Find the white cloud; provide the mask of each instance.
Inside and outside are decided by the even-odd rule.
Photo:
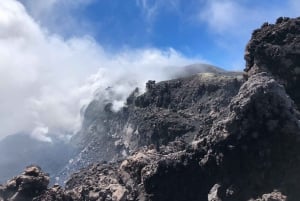
[[[0,1],[0,121],[0,138],[21,131],[29,132],[39,140],[50,141],[49,134],[56,133],[74,132],[80,125],[80,117],[79,112],[82,106],[88,103],[96,90],[104,95],[104,91],[108,86],[113,87],[115,92],[119,97],[115,103],[119,105],[136,85],[141,86],[149,79],[161,80],[167,78],[167,74],[163,73],[166,66],[180,66],[195,62],[196,60],[187,59],[173,49],[169,49],[164,51],[156,49],[140,49],[136,50],[126,49],[115,54],[108,53],[90,37],[70,38],[66,40],[58,35],[49,34],[37,24],[18,1],[14,0]]]
[[[226,30],[226,29],[230,29],[234,28],[237,24],[238,22],[237,17],[241,14],[243,13],[243,9],[234,1],[223,1],[213,0],[208,2],[205,8],[200,12],[200,19],[208,23],[209,27],[211,27],[214,31],[218,32],[222,32]]]
[[[238,35],[247,33],[251,33],[253,29],[260,27],[261,23],[268,22],[273,23],[279,16],[295,17],[299,15],[300,5],[298,0],[289,0],[280,4],[280,3],[273,4],[271,3],[267,5],[263,3],[256,3],[252,1],[248,0],[241,1],[231,0],[205,0],[204,6],[199,6],[199,18],[201,22],[207,23],[211,31],[215,33],[224,35],[229,34],[237,36]]]
[[[49,132],[49,131],[48,127],[37,127],[32,131],[31,135],[32,137],[41,141],[48,142],[52,142],[52,141],[51,137],[47,136]]]

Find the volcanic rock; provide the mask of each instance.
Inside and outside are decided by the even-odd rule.
[[[232,97],[236,95],[240,87],[244,81],[242,73],[200,73],[189,77],[176,79],[157,83],[150,81],[146,84],[146,92],[140,95],[137,88],[128,98],[126,106],[116,113],[111,110],[111,104],[105,104],[100,100],[94,99],[88,106],[85,112],[83,127],[73,141],[82,147],[81,153],[69,164],[70,168],[77,170],[89,164],[102,161],[117,161],[133,153],[139,148],[145,146],[153,146],[158,149],[162,145],[166,145],[178,138],[180,138],[187,142],[192,142],[196,136],[208,131],[217,115],[220,111],[227,107]]]
[[[0,188],[0,200],[19,201],[29,201],[33,199],[35,197],[43,193],[47,189],[49,182],[49,176],[41,171],[41,169],[37,166],[28,166],[22,174],[8,181],[5,185],[1,185]]]
[[[296,103],[297,106],[300,107],[300,90],[299,92],[300,81],[300,18],[293,19],[281,17],[277,19],[276,24],[272,24],[264,23],[261,28],[254,31],[252,37],[247,46],[245,55],[246,65],[246,70],[250,75],[259,72],[270,72],[280,83],[284,85],[288,93]]]

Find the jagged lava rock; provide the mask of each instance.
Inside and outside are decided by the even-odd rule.
[[[299,89],[300,83],[300,18],[285,18],[281,17],[277,19],[276,24],[272,24],[264,23],[262,27],[253,32],[252,37],[247,46],[245,55],[246,65],[246,70],[250,75],[258,72],[262,72],[266,71],[269,72],[284,85],[288,93],[296,103],[299,109],[300,107],[300,93]]]
[[[21,175],[17,176],[10,180],[4,185],[0,185],[0,201],[1,199],[5,201],[7,200],[12,201],[30,201],[35,197],[36,197],[41,194],[47,189],[49,182],[49,176],[41,171],[41,169],[37,166],[28,166],[25,170]]]

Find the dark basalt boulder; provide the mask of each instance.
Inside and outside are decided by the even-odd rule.
[[[249,79],[241,88],[238,95],[234,97],[228,109],[227,118],[215,122],[207,138],[201,140],[199,147],[208,147],[206,156],[201,160],[201,164],[208,169],[214,169],[214,175],[216,175],[216,184],[220,184],[219,195],[223,201],[246,200],[257,197],[262,194],[278,189],[287,195],[290,200],[297,200],[300,196],[298,189],[298,184],[300,177],[300,172],[297,171],[300,166],[299,156],[300,154],[299,144],[300,140],[300,126],[299,122],[300,116],[292,100],[287,96],[283,87],[266,73],[259,73],[250,77]]]
[[[49,176],[41,171],[41,169],[37,166],[30,166],[25,169],[25,170],[21,175],[17,176],[10,180],[4,185],[0,185],[0,201],[1,199],[5,201],[7,200],[12,201],[30,201],[35,197],[39,196],[40,195],[45,191],[46,191],[49,183]]]

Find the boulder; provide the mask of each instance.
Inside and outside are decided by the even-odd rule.
[[[30,201],[35,197],[36,197],[41,194],[47,189],[49,182],[49,175],[46,174],[42,172],[41,168],[37,166],[28,166],[25,170],[21,175],[17,176],[10,180],[5,184],[0,186],[0,196],[3,200],[18,201]]]

